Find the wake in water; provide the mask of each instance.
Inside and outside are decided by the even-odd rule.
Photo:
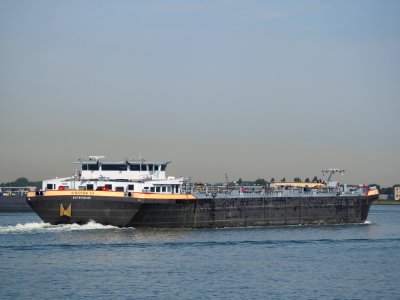
[[[52,225],[48,223],[41,222],[33,223],[19,224],[11,226],[0,226],[0,234],[9,233],[25,233],[48,232],[52,232],[73,231],[88,230],[111,229],[119,228],[114,226],[109,225],[105,225],[99,224],[91,220],[89,223],[83,225],[75,224],[68,224]]]

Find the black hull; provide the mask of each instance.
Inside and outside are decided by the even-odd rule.
[[[290,197],[248,198],[236,198],[198,199],[194,202],[177,202],[171,201],[167,204],[162,202],[144,203],[127,226],[140,227],[213,228],[259,226],[304,225],[313,224],[333,224],[362,223],[366,221],[371,204],[378,197],[347,197],[341,196],[339,197]]]
[[[49,197],[37,196],[28,199],[28,203],[43,221],[53,224],[72,223],[84,224],[92,220],[101,224],[125,227],[199,228],[239,227],[252,226],[268,226],[322,224],[364,223],[366,219],[371,205],[379,196],[344,196],[328,197],[324,196],[318,197],[261,197],[211,198],[199,198],[195,200],[143,200],[127,197],[92,197],[88,200],[76,199],[70,196],[55,196]],[[66,211],[71,204],[71,217]]]
[[[104,197],[98,196],[87,199],[79,199],[82,197],[60,196],[47,197],[37,196],[36,197],[28,198],[27,202],[43,221],[54,225],[59,224],[85,224],[91,221],[106,225],[112,225],[122,227],[127,226],[130,221],[137,212],[141,205],[137,200],[127,197]],[[71,213],[67,212],[70,207]]]

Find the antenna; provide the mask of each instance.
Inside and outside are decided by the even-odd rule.
[[[93,155],[95,156],[89,156],[89,160],[94,160],[98,161],[99,159],[103,159],[106,157],[104,156],[99,156]]]

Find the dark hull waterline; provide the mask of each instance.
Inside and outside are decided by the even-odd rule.
[[[48,197],[40,195],[26,199],[28,203],[44,222],[54,224],[83,224],[93,221],[102,224],[123,227],[149,227],[172,228],[216,228],[229,227],[294,225],[362,223],[366,221],[371,204],[379,196],[325,196],[303,197],[231,197],[221,198],[199,197],[195,200],[166,200],[136,199],[132,197],[108,197],[94,196],[87,199],[77,199],[71,196],[54,196]]]

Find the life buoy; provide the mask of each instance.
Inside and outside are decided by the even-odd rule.
[[[107,186],[103,186],[102,189],[102,191],[109,191],[109,188]]]
[[[59,185],[58,190],[65,190],[64,186],[60,186]]]

